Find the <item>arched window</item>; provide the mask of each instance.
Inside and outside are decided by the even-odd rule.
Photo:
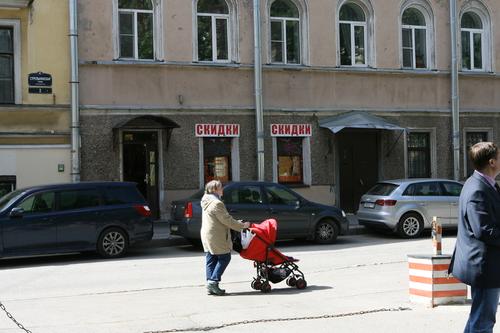
[[[402,59],[404,68],[427,68],[428,66],[427,41],[428,27],[424,16],[417,8],[408,8],[403,12],[402,19]]]
[[[230,59],[230,26],[229,22],[230,18],[229,8],[225,0],[199,0],[197,4],[197,29],[198,35],[197,39],[198,57],[198,61],[221,62],[228,62]]]
[[[467,70],[484,70],[484,37],[485,33],[482,21],[478,14],[471,11],[463,13],[461,20],[461,35],[462,57],[462,69]]]
[[[300,12],[296,5],[291,0],[277,0],[272,3],[270,10],[270,20],[271,26],[270,30],[271,36],[271,63],[296,64],[300,64],[301,62],[300,17]]]
[[[350,66],[364,66],[367,64],[366,59],[367,31],[367,23],[366,14],[360,6],[354,3],[346,3],[340,8],[339,15],[340,64]]]
[[[119,26],[119,57],[127,59],[146,59],[151,60],[155,58],[154,31],[154,7],[151,0],[118,0]]]

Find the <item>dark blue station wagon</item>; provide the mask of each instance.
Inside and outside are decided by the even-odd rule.
[[[81,183],[47,185],[27,188],[14,191],[0,198],[0,255],[3,257],[86,251],[97,251],[102,257],[109,258],[125,255],[129,246],[139,241],[151,240],[153,233],[153,223],[150,210],[145,200],[138,190],[135,183],[125,182],[81,182]]]

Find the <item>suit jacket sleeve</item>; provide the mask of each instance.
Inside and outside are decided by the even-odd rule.
[[[488,199],[483,191],[477,191],[467,203],[466,212],[468,221],[472,230],[474,237],[482,241],[487,245],[500,247],[500,223],[493,212],[491,199]]]
[[[215,215],[219,221],[221,223],[232,229],[237,231],[241,231],[243,229],[243,225],[241,221],[239,220],[234,219],[228,212],[225,206],[222,202],[217,202],[215,206],[215,212],[214,210]]]

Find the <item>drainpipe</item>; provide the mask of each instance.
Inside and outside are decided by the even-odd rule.
[[[261,43],[261,29],[260,6],[260,0],[253,0],[254,24],[254,64],[255,96],[256,118],[257,155],[258,181],[264,181],[264,139],[263,116],[262,87],[262,66]]]
[[[78,61],[78,40],[77,17],[77,0],[69,0],[69,20],[70,22],[69,31],[71,54],[71,82],[70,80],[71,88],[71,182],[80,182],[80,132],[79,109],[79,100]]]
[[[453,149],[454,173],[454,179],[459,181],[460,175],[460,138],[459,115],[459,92],[457,52],[457,31],[456,8],[456,0],[450,0],[450,19],[451,41],[451,90],[452,112]]]

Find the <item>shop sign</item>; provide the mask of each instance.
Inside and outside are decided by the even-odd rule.
[[[278,137],[292,137],[296,136],[300,137],[307,136],[312,136],[312,126],[309,124],[271,124],[271,136]]]
[[[240,137],[240,124],[195,124],[195,133],[197,137]]]

